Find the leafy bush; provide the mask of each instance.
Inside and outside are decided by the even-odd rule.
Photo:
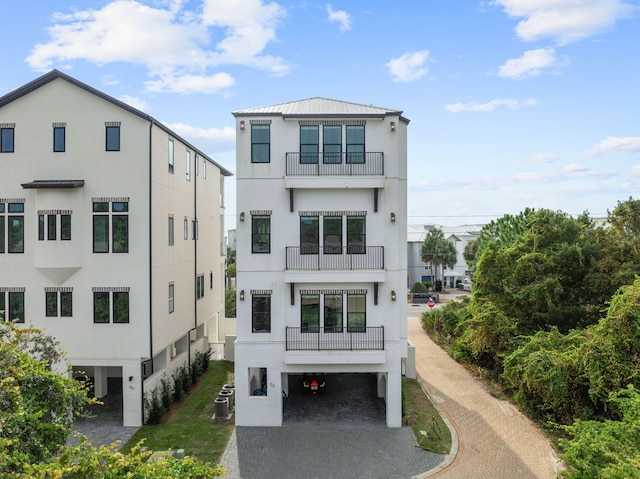
[[[163,407],[163,401],[159,398],[158,388],[154,388],[150,393],[145,393],[144,401],[146,413],[146,423],[151,425],[160,423],[164,414],[168,410]]]
[[[228,318],[236,318],[236,289],[225,289],[225,316]]]
[[[411,286],[410,293],[424,293],[429,292],[427,288],[424,284],[420,282],[416,282]]]
[[[168,411],[172,404],[173,392],[171,384],[169,380],[163,375],[160,386],[160,397],[163,408]]]

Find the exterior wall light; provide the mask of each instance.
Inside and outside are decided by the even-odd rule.
[[[395,132],[396,130],[396,126],[395,122],[391,121],[393,122],[390,122],[390,128],[392,132]]]
[[[239,295],[239,299],[240,301],[244,301],[245,297],[245,293],[244,290],[240,290]]]
[[[243,212],[241,212],[239,218],[240,222],[244,222],[245,217],[245,213]]]
[[[242,120],[239,125],[240,125],[240,130],[245,130],[245,122],[246,121]]]
[[[397,298],[395,290],[392,290],[391,293],[391,301],[396,301]]]
[[[395,223],[396,221],[396,216],[394,212],[391,212],[390,215],[390,219],[391,223]]]

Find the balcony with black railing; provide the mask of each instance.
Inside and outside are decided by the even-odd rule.
[[[339,270],[343,271],[356,270],[384,270],[384,246],[316,246],[292,246],[286,247],[286,271],[316,271]]]
[[[384,351],[384,325],[374,327],[306,327],[286,327],[286,351]]]
[[[338,153],[320,152],[316,153],[300,152],[287,152],[286,157],[286,176],[384,176],[384,152],[347,152]]]

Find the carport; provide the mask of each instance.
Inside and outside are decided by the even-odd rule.
[[[283,426],[293,427],[298,426],[320,426],[324,428],[367,427],[375,427],[386,428],[386,405],[384,399],[377,397],[377,383],[376,374],[368,373],[331,373],[326,375],[326,384],[324,394],[312,395],[305,391],[302,385],[303,375],[290,374],[288,379],[289,387],[288,397],[284,403]]]

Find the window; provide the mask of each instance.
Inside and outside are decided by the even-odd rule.
[[[270,124],[251,124],[251,163],[270,163]]]
[[[198,155],[196,153],[194,160],[195,175],[198,176],[199,174],[199,166],[200,160]]]
[[[365,216],[347,216],[347,254],[365,254],[366,250]]]
[[[171,138],[168,141],[168,172],[172,174],[174,173],[174,142]]]
[[[185,217],[183,226],[184,232],[183,231],[184,240],[188,240],[188,219],[189,218]]]
[[[173,247],[174,243],[174,217],[169,215],[168,220],[168,245]]]
[[[58,231],[60,232],[59,239],[62,240],[71,240],[71,211],[38,211],[38,240],[42,242],[45,238],[50,241],[54,241],[58,239]]]
[[[197,240],[198,238],[198,220],[196,219],[192,219],[192,238],[193,240]]]
[[[342,332],[343,326],[343,294],[325,294],[323,298],[324,300],[324,328],[325,332]]]
[[[347,163],[364,163],[365,141],[365,136],[364,125],[346,125],[346,151],[347,157],[346,159]]]
[[[198,300],[204,297],[204,274],[201,274],[196,276],[196,300]]]
[[[107,123],[106,128],[106,151],[120,151],[120,127],[119,123]]]
[[[5,153],[14,152],[14,126],[2,126],[0,129],[0,153]]]
[[[213,273],[211,270],[210,273],[209,280],[210,284],[210,289],[213,289]]]
[[[300,216],[300,254],[319,254],[319,216]]]
[[[45,313],[46,317],[72,317],[72,291],[64,289],[53,289],[51,290],[45,290]]]
[[[0,288],[0,320],[5,321],[10,321],[16,323],[25,323],[24,306],[24,288]]]
[[[54,123],[53,130],[53,152],[65,152],[65,139],[66,133],[65,135],[66,126],[56,126]]]
[[[347,328],[348,332],[366,332],[366,295],[362,294],[347,294]]]
[[[323,125],[323,159],[324,163],[341,163],[342,139],[342,127],[339,125]]]
[[[129,323],[129,288],[94,288],[93,295],[94,323]]]
[[[0,253],[24,253],[24,203],[5,203],[0,199]],[[5,224],[7,232],[6,234],[7,241],[5,245]],[[9,214],[6,217],[5,212]]]
[[[174,312],[174,283],[170,281],[169,285],[168,294],[168,302],[169,312],[170,314]]]
[[[319,332],[320,308],[320,294],[301,294],[301,332]]]
[[[252,215],[252,253],[270,253],[270,215]]]
[[[342,216],[325,216],[323,219],[323,250],[324,254],[342,254]]]
[[[93,253],[109,253],[109,246],[111,243],[111,252],[116,253],[128,253],[128,201],[112,200],[105,201],[93,201]],[[109,226],[111,222],[111,229]]]
[[[187,150],[186,153],[186,164],[185,168],[186,178],[187,181],[190,181],[191,177],[191,152]]]
[[[300,163],[305,164],[313,164],[318,163],[319,141],[319,127],[316,125],[300,125]]]
[[[270,332],[271,304],[271,294],[252,294],[252,332]]]

